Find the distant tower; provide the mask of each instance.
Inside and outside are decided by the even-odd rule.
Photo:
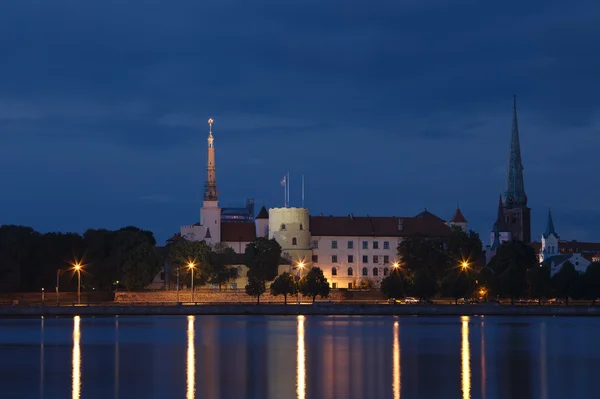
[[[459,207],[458,206],[454,214],[454,215],[448,224],[450,226],[455,226],[460,228],[465,232],[467,232],[467,225],[468,223],[466,219],[462,213]]]
[[[269,229],[268,230],[269,220],[269,216],[268,212],[264,205],[259,212],[255,219],[256,231],[256,237],[268,237]]]
[[[547,223],[545,232],[542,236],[541,247],[540,255],[539,253],[540,262],[542,262],[546,259],[550,258],[559,254],[559,240],[560,238],[555,231],[555,229],[550,209],[549,208]]]
[[[214,147],[214,138],[212,132],[212,125],[214,121],[211,117],[208,121],[209,129],[207,155],[207,179],[205,185],[204,199],[200,214],[201,222],[202,226],[205,227],[204,237],[197,237],[201,240],[203,239],[210,243],[220,242],[221,236],[221,210],[218,205],[218,192],[216,184],[215,152]]]
[[[504,220],[508,229],[511,233],[511,238],[520,240],[528,243],[531,242],[530,210],[527,206],[527,198],[524,187],[523,169],[521,155],[517,117],[516,104],[516,95],[514,98],[512,127],[510,149],[505,190],[503,194],[503,212]]]

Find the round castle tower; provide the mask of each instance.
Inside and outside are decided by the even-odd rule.
[[[301,262],[308,266],[311,262],[311,256],[312,252],[310,246],[309,213],[307,208],[271,208],[269,211],[268,225],[269,239],[273,238],[282,246],[282,256],[289,258],[292,262],[292,266],[294,267]]]

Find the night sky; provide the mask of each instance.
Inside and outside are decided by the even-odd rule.
[[[513,96],[516,92],[526,191],[532,208],[532,234],[537,240],[543,231],[548,208],[552,208],[557,232],[563,239],[600,240],[600,181],[597,157],[600,138],[600,3],[596,0],[556,0],[534,1],[428,0],[344,1],[114,0],[92,1],[60,0],[2,0],[0,8],[0,224],[27,224],[41,231],[77,231],[134,225],[154,231],[160,243],[179,230],[179,225],[197,222],[205,178],[207,119],[213,116],[218,186],[221,206],[242,206],[247,198],[255,198],[258,206],[283,206],[283,189],[278,182],[290,171],[292,205],[300,206],[301,174],[306,177],[306,203],[312,214],[412,216],[425,209],[450,220],[458,202],[470,224],[487,243],[507,171]]]

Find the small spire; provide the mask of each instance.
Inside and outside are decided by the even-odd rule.
[[[493,231],[497,231],[496,230],[504,232],[508,230],[505,227],[504,219],[503,206],[503,202],[502,195],[499,195],[499,200],[497,212],[497,217],[496,221],[493,226]]]
[[[548,238],[551,234],[558,238],[558,236],[556,232],[555,233],[555,229],[551,213],[551,209],[549,207],[547,222],[546,230],[544,234],[544,238]]]

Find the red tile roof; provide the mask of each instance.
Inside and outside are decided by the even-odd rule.
[[[453,217],[450,222],[457,223],[467,223],[467,221],[466,219],[459,208],[457,208]]]
[[[442,237],[450,235],[451,229],[441,220],[437,218],[401,217],[362,217],[348,216],[344,217],[332,216],[310,216],[310,231],[312,236],[353,236],[396,237],[418,236],[435,237]]]
[[[253,241],[256,237],[256,228],[254,222],[221,222],[221,242],[246,242]]]
[[[166,240],[167,243],[174,242],[179,240],[183,238],[182,237],[180,233],[176,233],[175,235],[170,238]]]

